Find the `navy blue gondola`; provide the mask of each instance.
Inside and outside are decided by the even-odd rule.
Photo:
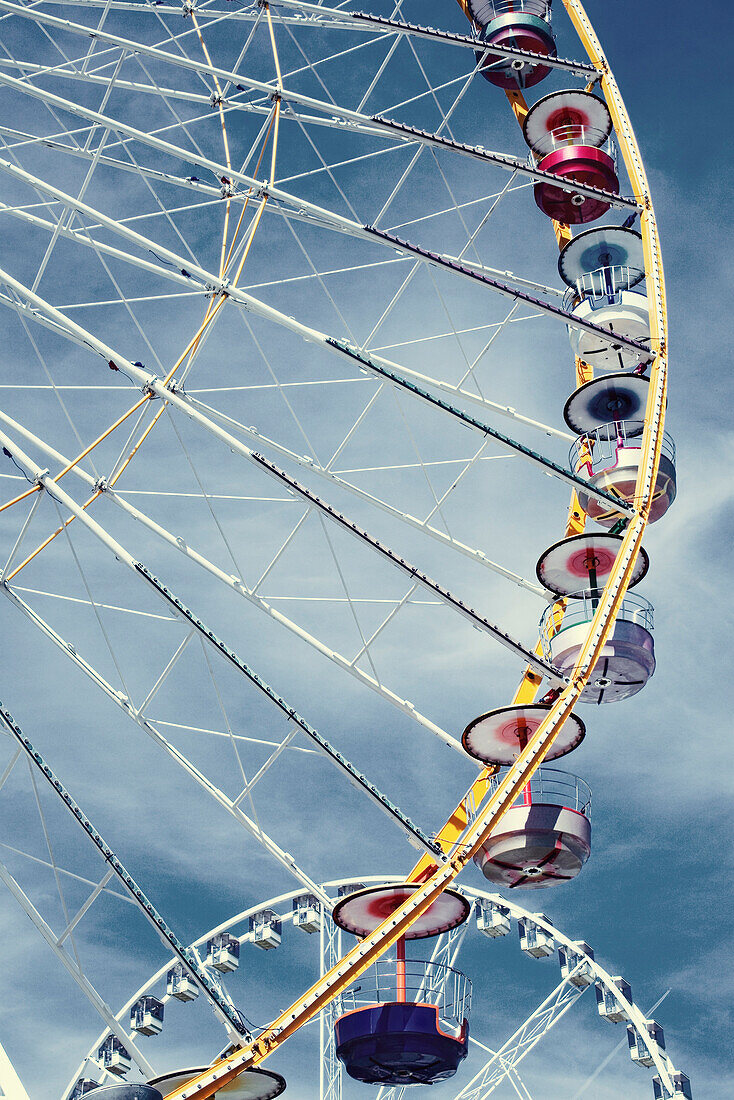
[[[455,1035],[445,1030],[440,1022],[438,1007],[430,1004],[393,1002],[355,1010],[346,1013],[336,1020],[337,1057],[343,1062],[350,1077],[369,1084],[390,1085],[432,1084],[452,1077],[468,1052],[469,1026],[465,1019]]]
[[[368,970],[360,985],[349,988],[341,997],[340,1014],[335,1021],[336,1054],[351,1078],[368,1084],[391,1086],[431,1084],[453,1077],[468,1051],[471,984],[462,973],[440,963],[405,959],[406,940],[430,938],[457,927],[469,916],[470,907],[464,896],[448,888],[414,921],[407,933],[396,942],[396,959],[381,959]],[[335,925],[359,937],[367,935],[392,914],[419,887],[415,882],[364,888],[339,899],[332,914]]]

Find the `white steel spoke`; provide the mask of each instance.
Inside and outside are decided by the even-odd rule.
[[[205,489],[190,453],[184,442],[175,420],[170,414],[170,408],[166,405],[167,416],[179,444],[196,481],[211,516],[239,577],[244,575],[230,541],[225,532],[217,516],[210,498]]]
[[[183,730],[189,732],[201,733],[222,738],[229,738],[229,732],[184,724],[179,722],[166,721],[156,718],[150,718],[154,725]],[[279,743],[265,739],[251,737],[240,734],[232,733],[232,737],[237,741],[277,748]],[[312,755],[319,755],[317,750],[297,745],[288,745],[289,751]]]
[[[285,749],[288,747],[297,734],[298,730],[294,728],[286,736],[278,745],[258,771],[234,800],[234,805],[237,806],[245,797],[249,797],[251,791],[257,783],[263,777]]]
[[[113,604],[95,601],[98,608],[170,623],[177,622],[172,616]],[[21,591],[31,595],[35,595],[78,604],[92,608],[94,603],[90,600],[50,591],[13,584],[14,591]]]
[[[61,946],[64,941],[83,918],[89,910],[97,898],[104,890],[108,882],[113,878],[114,874],[113,870],[108,870],[102,878],[96,885],[91,893],[72,919],[57,939],[57,945]]]
[[[0,842],[0,847],[37,865],[53,870],[51,863],[22,849],[12,846],[5,842]],[[71,879],[85,886],[95,888],[97,884],[92,880],[69,870],[57,864],[57,868],[60,875]],[[108,887],[104,887],[103,892],[116,899],[134,905],[135,903],[128,894],[120,893]]]
[[[281,543],[277,550],[260,575],[257,581],[250,591],[254,594],[257,593],[294,539],[296,535],[305,522],[312,513],[313,510],[309,506],[301,515],[286,537]]]
[[[17,761],[22,750],[18,748],[5,768],[0,778],[0,789],[1,791],[10,776],[10,775]]]
[[[362,630],[361,624],[342,569],[326,524],[323,516],[319,513],[319,520],[339,577],[340,582],[346,597],[352,617],[362,642],[363,649],[368,661],[376,682],[380,683],[380,679],[367,641]]]
[[[34,770],[29,760],[28,763],[29,774],[33,791],[35,803],[37,808],[45,841],[64,918],[68,929],[70,917],[52,844],[43,808],[41,803]],[[70,933],[69,937],[77,966],[81,970],[81,963],[74,937]]]
[[[363,645],[352,660],[350,664],[355,665],[364,654],[369,652],[369,648],[377,639],[382,632],[395,617],[400,609],[407,603],[418,588],[418,584],[413,584],[406,592],[403,596],[394,606],[382,622],[367,640],[363,642]]]
[[[13,545],[0,575],[1,578],[8,573],[15,558],[21,547],[33,518],[41,502],[41,494],[37,494],[32,503],[27,516]]]
[[[139,714],[144,715],[149,705],[155,697],[188,645],[195,632],[192,628],[185,636],[179,644],[161,673],[158,677],[143,701],[137,708]]]
[[[112,1013],[103,999],[86,976],[81,967],[71,959],[64,947],[57,944],[55,934],[5,866],[0,862],[0,879],[30,919],[40,934],[100,1016],[111,1033],[116,1036],[129,1052],[132,1058],[145,1077],[151,1078],[156,1072]]]
[[[285,852],[221,790],[187,759],[184,754],[165,738],[151,721],[138,714],[129,699],[113,688],[103,676],[78,654],[76,647],[64,639],[12,590],[4,584],[0,590],[18,608],[63,652],[125,713],[180,767],[207,793],[235,819],[237,823],[260,842],[268,853],[300,882],[302,886],[319,897],[323,896],[318,886],[299,866],[290,854]]]
[[[304,629],[246,586],[241,579],[228,574],[133,505],[114,489],[106,489],[107,498],[170,546],[186,556],[234,593],[261,609],[270,617],[326,657],[336,665],[353,676],[451,747],[463,753],[460,743],[442,728],[420,712],[413,703],[384,685],[380,684],[365,672],[352,666],[348,658],[326,644]],[[31,442],[36,438],[0,412],[0,420]],[[63,455],[44,444],[43,451],[58,461],[66,463]],[[76,466],[72,471],[88,483],[93,485],[93,480]]]
[[[102,621],[99,607],[93,597],[86,574],[71,538],[68,521],[64,519],[59,502],[54,497],[54,505],[66,540],[83,584],[89,602],[111,658],[123,689],[127,697],[131,698],[121,666],[107,630]]]

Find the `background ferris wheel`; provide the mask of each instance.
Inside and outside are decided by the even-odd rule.
[[[222,554],[222,544],[235,563],[224,572],[235,569],[246,551],[249,564],[260,565],[255,580],[264,573],[268,586],[258,588],[281,616],[285,613],[314,635],[318,627],[331,647],[347,652],[351,661],[355,651],[348,636],[346,610],[354,621],[359,649],[368,642],[353,669],[352,679],[360,678],[359,693],[352,694],[351,681],[342,668],[332,681],[330,668],[319,654],[318,661],[304,645],[284,647],[282,624],[277,632],[260,614],[251,616],[244,602],[218,596],[216,586],[195,588],[199,574],[185,572],[181,557],[172,552],[165,560],[149,532],[137,539],[151,538],[137,543],[142,561],[156,562],[155,571],[179,592],[182,587],[190,594],[187,601],[207,621],[217,620],[217,631],[258,668],[254,656],[289,698],[297,699],[299,710],[318,719],[316,723],[417,821],[442,822],[473,774],[468,763],[437,742],[434,745],[427,724],[456,736],[464,724],[489,705],[501,705],[512,690],[508,685],[519,666],[487,647],[479,653],[462,632],[463,629],[431,602],[435,597],[405,599],[405,589],[396,594],[392,572],[378,573],[373,558],[344,540],[344,548],[316,509],[306,520],[295,514],[292,500],[274,489],[269,499],[263,499],[263,479],[259,471],[250,478],[242,463],[234,476],[231,458],[201,436],[195,436],[182,419],[168,423],[168,413],[162,416],[166,440],[158,440],[158,429],[153,429],[130,466],[130,477],[140,469],[140,480],[131,486],[126,500],[142,510],[149,511],[145,498],[155,494],[157,519],[178,534],[187,519],[204,540],[205,549]],[[370,386],[370,401],[376,388],[367,376],[326,376],[323,372],[324,357],[300,342],[267,345],[256,321],[249,319],[250,332],[239,315],[230,322],[229,307],[202,335],[198,363],[192,369],[185,390],[207,405],[219,402],[218,411],[247,428],[254,422],[260,435],[282,441],[272,428],[286,425],[284,409],[289,409],[291,442],[298,431],[304,440],[303,449],[309,450],[311,438],[327,442],[338,437],[338,442],[351,432],[349,442],[355,456],[350,463],[339,463],[338,475],[356,480],[362,493],[380,494],[392,501],[400,500],[401,510],[409,503],[413,509],[421,492],[428,494],[419,516],[433,508],[430,494],[452,489],[447,502],[435,511],[446,523],[446,529],[437,526],[430,543],[425,530],[413,534],[395,514],[382,511],[387,518],[379,518],[387,542],[400,548],[401,556],[413,558],[411,547],[420,548],[416,564],[445,578],[450,560],[451,585],[459,593],[471,592],[471,601],[482,607],[492,606],[493,616],[527,638],[532,634],[521,623],[532,623],[538,599],[527,585],[515,586],[497,581],[484,564],[464,549],[461,556],[441,557],[447,538],[462,538],[454,532],[454,513],[467,525],[455,530],[465,532],[475,523],[475,545],[497,547],[499,559],[520,576],[531,577],[537,554],[558,537],[558,515],[563,515],[562,492],[551,499],[550,483],[540,482],[542,489],[531,488],[533,472],[520,471],[521,463],[482,452],[468,472],[503,463],[503,473],[491,481],[486,477],[472,487],[467,474],[454,490],[455,470],[450,465],[460,453],[463,467],[474,457],[459,446],[465,447],[466,428],[454,434],[443,418],[433,423],[417,404],[395,402],[392,391],[386,386],[364,414],[365,399],[347,392],[351,388]],[[152,184],[153,172],[173,172],[159,148],[145,167],[129,173],[140,193],[123,188],[116,175],[121,169],[105,164],[102,157],[115,151],[105,142],[88,184],[85,178],[96,156],[94,144],[75,148],[73,166],[69,166],[69,154],[61,150],[45,147],[51,159],[44,165],[34,159],[39,153],[33,146],[23,154],[22,171],[35,177],[34,188],[49,184],[68,195],[81,193],[83,203],[95,210],[111,202],[119,221],[140,218],[142,212],[147,218],[141,222],[131,221],[135,233],[145,237],[147,220],[166,227],[161,235],[154,235],[153,242],[160,249],[148,263],[158,269],[155,273],[139,265],[132,281],[124,284],[118,266],[120,258],[108,250],[116,247],[106,225],[100,230],[96,249],[80,239],[92,223],[85,217],[84,221],[69,221],[58,232],[47,259],[48,229],[38,223],[49,216],[50,196],[47,190],[29,200],[28,182],[10,170],[29,140],[16,133],[9,139],[16,148],[9,158],[8,174],[18,189],[5,201],[24,217],[14,239],[10,230],[11,253],[19,253],[18,266],[9,264],[9,276],[32,286],[39,270],[43,271],[34,293],[65,308],[71,317],[88,319],[80,326],[94,329],[89,317],[106,316],[96,331],[113,347],[150,342],[152,346],[135,353],[135,359],[163,378],[167,370],[152,368],[150,357],[158,354],[167,369],[196,334],[200,323],[191,324],[191,298],[202,298],[201,290],[190,291],[183,281],[191,282],[192,272],[169,281],[182,287],[173,299],[167,286],[164,310],[161,309],[161,288],[152,282],[159,279],[170,255],[188,247],[195,255],[187,262],[191,268],[197,256],[214,257],[209,269],[215,272],[221,258],[222,184],[215,197],[202,177],[188,181],[197,209],[173,215],[174,205],[166,181],[158,179],[155,184],[165,192],[166,214],[158,218],[154,209],[140,204],[154,201],[146,184]],[[118,732],[113,709],[96,712],[97,703],[88,702],[72,721],[93,726],[108,725],[110,732],[100,740],[83,737],[84,752],[76,738],[58,738],[58,733],[44,747],[60,769],[68,751],[67,765],[62,771],[77,794],[88,791],[82,803],[88,808],[92,797],[93,817],[108,835],[111,828],[121,830],[116,834],[129,838],[121,844],[142,842],[155,862],[165,862],[163,852],[180,860],[183,851],[188,857],[180,868],[181,880],[201,881],[209,875],[211,884],[231,881],[233,894],[242,889],[240,863],[241,841],[232,839],[228,821],[215,822],[193,785],[174,783],[161,766],[157,752],[148,756],[138,740],[131,755],[127,734],[115,745],[111,735]],[[123,691],[132,693],[140,685],[139,704],[165,666],[159,661],[156,666],[151,655],[165,650],[168,656],[175,654],[178,637],[170,648],[172,635],[158,605],[140,603],[139,588],[131,582],[129,592],[122,574],[105,556],[93,554],[85,535],[76,535],[75,528],[62,552],[66,532],[29,564],[23,589],[16,583],[18,598],[31,602],[88,659],[117,686],[116,675],[120,675]],[[410,268],[404,252],[380,252],[351,234],[348,238],[303,224],[301,212],[296,220],[282,220],[266,212],[246,258],[247,287],[280,280],[279,290],[268,288],[266,298],[288,314],[299,309],[312,326],[326,331],[346,331],[326,324],[325,313],[333,308],[331,302],[344,314],[346,300],[354,313],[344,318],[345,328],[365,319],[373,326],[379,321]],[[429,279],[429,291],[415,283],[415,277],[382,325],[390,335],[368,341],[384,358],[397,359],[396,344],[402,344],[401,360],[409,369],[440,378],[452,352],[457,327],[466,345],[470,337],[463,329],[480,330],[483,344],[492,336],[497,372],[489,393],[502,392],[502,401],[516,406],[535,420],[551,406],[558,409],[572,387],[559,367],[553,378],[537,363],[539,321],[523,322],[517,311],[507,318],[509,304],[494,314],[498,304],[467,279],[457,303],[452,299],[450,314],[459,316],[433,329],[425,329],[433,311],[445,303],[447,291],[439,280],[450,273],[438,273],[435,287]],[[122,402],[125,388],[134,389],[115,373],[113,383],[123,382],[121,389],[111,391],[107,384],[98,392],[86,381],[78,382],[82,363],[92,362],[88,352],[70,349],[60,339],[52,316],[47,316],[43,333],[33,327],[41,320],[37,307],[32,316],[20,312],[18,328],[9,328],[6,354],[19,363],[28,363],[29,346],[36,356],[34,370],[49,389],[30,391],[27,387],[17,394],[18,404],[7,407],[16,420],[23,423],[61,453],[72,458],[107,429],[117,413],[127,412],[127,405],[110,405],[110,400]],[[301,854],[305,837],[313,854],[313,865],[337,873],[343,869],[332,841],[335,829],[351,830],[350,844],[368,864],[386,843],[394,844],[392,832],[373,816],[365,827],[361,813],[356,817],[351,790],[320,776],[304,782],[305,769],[315,764],[300,750],[306,746],[296,741],[285,748],[269,774],[258,783],[258,826],[278,837],[279,848]],[[215,735],[200,732],[214,725],[206,716],[218,705],[223,716],[218,732],[226,735],[229,727],[248,736],[254,729],[261,740],[278,741],[281,731],[264,703],[261,710],[253,692],[243,705],[239,682],[217,667],[211,675],[205,653],[197,653],[195,662],[189,644],[166,679],[166,695],[161,688],[155,700],[163,709],[155,712],[158,723],[168,732],[175,729],[176,744],[224,787],[231,774],[231,762],[210,748]],[[552,257],[552,237],[548,241],[545,262],[541,263],[547,225],[533,208],[529,184],[517,187],[519,194],[505,194],[498,209],[504,211],[506,199],[514,204],[498,229],[491,248],[502,246],[500,269],[528,272],[528,281],[543,282]],[[77,106],[74,124],[64,115],[62,124],[56,119],[56,129],[48,129],[51,116],[45,105],[28,104],[25,90],[22,93],[9,84],[16,99],[12,102],[23,103],[23,131],[55,135],[53,141],[73,130],[77,144],[81,134],[85,142],[93,124],[89,112],[99,111],[109,73],[95,87],[92,73],[81,81],[84,92],[58,90],[69,77],[52,78],[53,96],[71,98]],[[437,158],[423,176],[422,161],[411,210],[410,185],[405,185],[399,201],[405,205],[405,214],[388,220],[397,234],[409,235],[405,223],[415,221],[417,204],[424,219],[436,210],[427,204],[427,197],[461,186],[467,203],[489,176],[469,174],[474,170],[465,161],[458,168]],[[64,667],[60,662],[55,665],[31,631],[24,665],[31,684],[42,683],[47,714],[53,714],[53,728],[66,730],[70,722],[65,713],[70,703]],[[471,93],[479,92],[469,116],[472,126],[487,126],[491,116],[492,146],[522,151],[515,123],[500,112],[504,99],[475,78]],[[299,452],[292,443],[288,457],[298,468],[294,475],[305,481],[311,466],[314,490],[359,520],[364,517],[364,526],[374,530],[367,518],[374,513],[334,480],[330,486],[313,472],[314,454],[308,453],[299,461]],[[38,58],[42,68],[51,64],[45,50],[49,49],[49,36],[62,44],[67,56],[72,32],[47,25],[38,38],[38,53],[29,48],[28,19],[23,24],[25,36],[18,31],[16,17],[5,19],[11,54],[16,60]],[[285,116],[279,148],[280,164],[292,157],[302,173],[305,156],[311,161],[309,172],[321,174],[309,195],[331,210],[338,189],[335,184],[327,197],[319,189],[325,173],[304,133],[301,147],[290,135],[287,140]],[[340,183],[346,202],[373,201],[376,177],[389,196],[393,177],[381,170],[376,176],[370,164],[369,174],[363,172],[364,159]],[[18,563],[55,528],[56,516],[49,501],[35,511]],[[145,111],[168,110],[171,100],[197,104],[205,94],[182,81],[180,71],[173,87],[182,99],[169,94],[146,99]],[[565,334],[557,321],[542,328],[548,342],[542,359],[565,364],[569,360]],[[104,470],[115,470],[115,461],[127,442],[127,434],[113,436],[94,453],[103,456],[89,474],[94,488],[95,477]],[[254,347],[262,364],[258,391],[235,397],[234,385],[242,383],[244,346],[248,370],[253,365]],[[141,91],[126,86],[125,60],[115,78],[119,101],[109,96],[110,110],[119,104],[118,121]],[[216,106],[207,105],[206,140],[212,149],[220,141],[214,159],[221,163],[221,137]],[[523,493],[528,507],[511,531],[498,524],[496,517],[507,513],[509,503]],[[384,71],[395,71],[403,83],[413,82],[403,98],[416,93],[415,82],[421,78],[418,66],[410,75],[396,55]],[[441,218],[446,235],[457,234],[456,256],[464,245],[455,219],[455,206],[462,204],[458,198]],[[246,784],[268,758],[270,747],[252,747],[246,770]],[[200,890],[186,892],[192,920],[199,929],[198,906],[217,904]],[[293,271],[294,255],[303,259],[299,270],[298,297],[288,298],[287,285],[282,284],[285,271]],[[203,364],[212,390],[227,387],[227,394],[215,399],[211,394],[195,394],[195,381]],[[448,686],[435,693],[433,709],[417,701],[430,698],[419,693],[427,681],[441,676]],[[327,393],[340,386],[339,399],[303,396],[305,375]],[[128,612],[90,606],[90,600],[135,610],[141,629],[131,639]],[[132,526],[124,527],[111,508],[104,521],[123,543]],[[262,66],[262,79],[272,79],[273,56],[265,48],[255,55]],[[452,781],[436,791],[428,769],[439,768],[452,774]],[[402,700],[416,700],[415,706],[391,707],[387,693],[397,684]],[[92,271],[87,259],[76,260],[77,251],[96,252],[100,265]],[[172,907],[160,903],[164,912],[179,912],[180,886],[171,881],[171,889],[177,900]],[[371,678],[383,689],[374,693],[383,709],[378,709],[370,693],[363,691]],[[115,965],[127,968],[121,941],[114,946]],[[253,137],[268,116],[253,108]],[[343,284],[342,298],[324,277],[322,272],[335,271],[334,284]],[[329,132],[319,148],[332,155],[336,147]],[[430,233],[440,234],[429,220],[424,238],[428,248],[433,242]],[[163,87],[155,58],[151,62],[153,74],[149,79]],[[110,948],[100,953],[99,966],[110,967]],[[247,248],[246,233],[241,238],[240,251],[234,253],[237,264]],[[369,640],[391,611],[386,627],[375,642]],[[364,69],[350,68],[350,80],[364,79]],[[405,717],[406,710],[414,712],[421,728],[415,734],[413,720]],[[383,267],[394,267],[393,283],[388,283]],[[486,680],[498,685],[488,702]],[[272,811],[273,830],[265,824],[265,810]],[[380,264],[365,275],[364,271],[344,269]],[[18,64],[3,71],[18,80]],[[74,581],[69,566],[75,566],[77,559],[81,570]],[[457,724],[456,696],[461,696],[461,719]],[[156,130],[156,118],[146,115],[146,126]],[[123,34],[121,10],[119,26],[104,33]],[[532,440],[531,425],[523,425],[524,438]],[[18,617],[12,617],[13,630],[24,630]],[[16,290],[8,291],[11,305],[18,305]],[[45,852],[46,863],[57,863],[57,855]],[[475,697],[470,697],[469,680],[476,680]],[[260,564],[257,556],[268,544],[269,551]],[[115,615],[124,616],[122,628],[114,626]],[[135,99],[135,117],[140,119],[141,103]],[[17,525],[9,537],[8,551],[17,535]],[[556,413],[550,422],[557,427],[563,422]],[[68,254],[62,252],[72,244],[69,234],[78,233]],[[381,767],[378,758],[383,753],[390,762]],[[507,142],[495,142],[494,135],[507,135]],[[81,431],[81,445],[74,440],[74,429]],[[369,165],[370,149],[359,151]],[[289,173],[284,167],[277,172],[280,181]],[[56,811],[43,805],[47,820]],[[110,641],[110,654],[97,648]],[[190,194],[178,206],[193,205]],[[531,269],[520,265],[520,257],[533,264]],[[155,335],[165,348],[156,352]],[[426,295],[431,292],[431,309],[426,309]],[[207,683],[210,696],[205,699],[202,684]],[[345,127],[335,130],[342,143]],[[445,238],[441,244],[442,252],[451,247]],[[74,270],[74,282],[70,285],[67,271]],[[127,433],[131,419],[117,431]],[[294,526],[300,522],[295,538],[289,538]],[[106,926],[99,908],[99,929]],[[338,217],[350,217],[339,205]],[[8,780],[8,792],[20,799]],[[209,48],[220,41],[205,39]],[[137,431],[146,430],[148,422],[143,421]],[[215,547],[214,532],[223,542]],[[99,272],[106,271],[104,289]],[[92,635],[90,627],[100,631],[97,639]],[[108,140],[123,143],[123,135]],[[254,445],[266,453],[266,443]],[[314,276],[314,268],[322,274],[321,281]],[[193,512],[201,506],[203,519]],[[545,539],[537,539],[536,532],[542,530]],[[432,15],[432,22],[448,25]],[[285,464],[277,452],[273,460]],[[11,703],[22,719],[18,703]],[[297,612],[291,615],[290,608],[297,603]],[[346,70],[342,61],[338,67],[341,74]],[[151,849],[159,847],[160,860]],[[389,260],[374,259],[374,256],[389,256]],[[397,94],[386,101],[396,104]],[[428,77],[438,87],[436,75]],[[197,135],[192,145],[204,141]],[[190,535],[180,535],[194,545]],[[190,107],[193,116],[201,107]],[[457,680],[456,665],[463,671]],[[289,172],[297,175],[295,162]],[[121,988],[126,974],[119,974]],[[113,50],[114,65],[120,60]],[[463,61],[454,62],[459,72]],[[318,282],[319,290],[313,294],[312,288]],[[204,488],[209,500],[202,502]],[[99,137],[99,124],[92,130]],[[296,50],[295,44],[281,50]],[[332,705],[337,698],[341,701],[337,708]],[[27,80],[28,67],[21,70]],[[486,223],[494,231],[495,221]],[[114,279],[118,289],[110,291]],[[82,386],[82,390],[60,388]],[[244,134],[246,125],[238,118]],[[308,93],[318,99],[317,90]],[[256,891],[258,897],[264,897],[264,891]],[[123,145],[128,152],[132,142]],[[141,259],[142,247],[135,254]]]

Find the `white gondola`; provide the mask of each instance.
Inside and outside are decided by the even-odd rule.
[[[200,991],[198,986],[186,969],[181,964],[177,964],[167,973],[167,994],[183,1002],[194,1001],[198,996]]]
[[[69,1100],[78,1100],[89,1092],[98,1087],[98,1083],[91,1079],[87,1078],[79,1078],[76,1083],[70,1095]]]
[[[521,950],[532,958],[543,958],[551,956],[555,949],[554,936],[532,920],[523,917],[518,919],[518,927]],[[547,924],[551,924],[550,920],[543,914],[535,914]]]
[[[292,905],[294,926],[309,934],[320,932],[322,921],[320,901],[313,895],[306,894],[293,899]]]
[[[650,338],[650,324],[648,298],[639,291],[620,289],[612,296],[603,296],[597,299],[588,294],[579,301],[575,297],[570,301],[566,299],[566,306],[578,301],[570,310],[579,321],[589,322],[611,332],[608,340],[597,333],[569,326],[569,339],[575,355],[596,369],[604,371],[622,371],[637,368],[651,359],[651,352],[638,350],[621,344],[613,338],[617,335],[646,346]]]
[[[338,897],[341,898],[353,893],[363,890],[366,888],[364,883],[356,882],[340,885],[338,891]]]
[[[654,1100],[675,1100],[675,1098],[685,1098],[685,1100],[693,1100],[689,1077],[682,1073],[677,1072],[672,1074],[673,1089],[672,1093],[665,1089],[659,1077],[655,1076],[653,1079]]]
[[[265,909],[249,917],[249,925],[253,944],[263,950],[270,950],[276,948],[280,945],[282,937],[282,926],[280,918],[272,909]]]
[[[582,941],[576,941],[574,945],[579,948],[578,953],[564,946],[559,946],[558,952],[561,975],[562,979],[568,979],[571,984],[581,989],[589,987],[594,981],[594,976],[590,961],[594,959],[594,953],[588,944]]]
[[[160,1033],[163,1027],[164,1013],[164,1003],[152,996],[147,995],[142,997],[131,1007],[130,1018],[130,1029],[142,1035],[151,1036]]]
[[[628,1013],[613,991],[597,983],[596,992],[597,1008],[600,1016],[612,1022],[617,1023],[630,1019]],[[631,987],[622,977],[617,976],[612,979],[624,999],[631,1002]]]
[[[478,930],[488,937],[495,938],[507,935],[511,930],[510,909],[481,898],[476,904],[477,924]]]
[[[578,876],[589,857],[591,849],[591,827],[590,816],[591,792],[587,784],[578,777],[554,768],[543,767],[538,770],[496,827],[483,842],[473,859],[488,880],[510,889],[541,889],[559,885]],[[495,791],[504,778],[500,773],[490,779],[490,790]]]
[[[101,1067],[115,1076],[123,1076],[130,1070],[132,1063],[130,1055],[119,1039],[115,1036],[109,1034],[97,1051],[97,1059]]]
[[[634,1026],[628,1024],[627,1031],[628,1044],[632,1061],[644,1067],[649,1068],[655,1064],[651,1048],[660,1053],[665,1050],[665,1045],[663,1029],[653,1019],[645,1022],[645,1029],[647,1033],[647,1037],[642,1036]]]
[[[236,938],[226,933],[220,933],[207,941],[207,952],[206,963],[223,973],[235,971],[239,967],[240,943]]]
[[[627,502],[633,502],[639,470],[645,426],[644,420],[619,420],[600,425],[591,431],[580,436],[570,449],[569,458],[571,469],[589,482],[593,488]],[[663,517],[675,499],[677,490],[676,457],[675,445],[668,433],[664,431],[661,447],[660,460],[653,492],[648,523],[653,523]],[[582,487],[579,491],[579,502],[583,510],[601,526],[610,528],[630,516],[618,510],[613,500],[599,499]]]
[[[580,697],[586,703],[612,703],[632,696],[641,691],[652,676],[656,667],[653,636],[654,612],[651,604],[635,592],[628,592],[619,605],[616,621],[600,653],[590,678]],[[544,655],[564,675],[568,675],[575,665],[584,643],[599,602],[598,594],[581,591],[566,599],[557,600],[546,608],[541,618],[540,629]]]
[[[614,226],[606,226],[587,230],[576,235],[564,248],[559,259],[559,271],[568,288],[563,306],[580,320],[608,330],[613,334],[647,345],[650,337],[650,325],[648,301],[641,284],[646,272],[641,234],[631,229]],[[570,342],[576,356],[599,370],[620,371],[637,368],[651,358],[649,351],[640,351],[621,345],[612,338],[606,340],[598,334],[569,326]]]

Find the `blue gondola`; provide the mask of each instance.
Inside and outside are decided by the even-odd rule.
[[[351,1078],[372,1085],[403,1086],[437,1083],[453,1076],[468,1052],[471,984],[458,970],[433,962],[405,960],[405,940],[432,937],[459,925],[469,916],[470,908],[463,896],[447,889],[396,944],[397,958],[378,961],[366,974],[361,984],[348,990],[340,999],[340,1012],[335,1023],[336,1054]],[[383,922],[418,888],[415,883],[365,889],[341,898],[334,910],[333,919],[342,929],[362,937]]]
[[[432,1004],[393,1002],[347,1012],[336,1020],[337,1057],[343,1062],[350,1077],[365,1083],[387,1085],[431,1084],[452,1077],[468,1052],[469,1027],[466,1019],[455,1034],[443,1029],[438,1007]]]

